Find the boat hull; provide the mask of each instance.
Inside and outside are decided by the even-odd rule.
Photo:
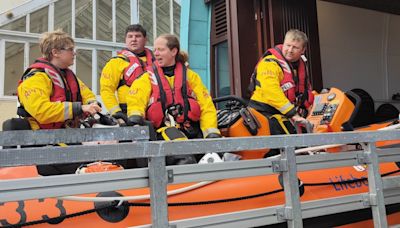
[[[169,206],[168,210],[169,220],[177,220],[240,211],[284,204],[284,193],[278,179],[278,175],[265,175],[259,176],[224,180],[218,181],[190,191],[168,197]],[[302,202],[368,192],[367,172],[363,166],[345,167],[311,171],[299,172],[298,176],[304,185],[304,193],[301,197]],[[55,199],[43,199],[12,202],[0,204],[0,222],[1,226],[10,225],[21,225],[28,222],[43,220],[71,215],[85,211],[93,210],[98,204],[91,202],[83,202]],[[51,221],[62,227],[71,227],[95,225],[99,227],[125,227],[151,223],[151,213],[148,199],[137,202],[129,202],[132,204],[110,211],[116,216],[102,217],[102,215],[111,213],[101,213],[95,212],[80,216]],[[25,175],[32,176],[36,175],[34,166],[14,168],[0,168],[0,179],[19,178]],[[127,196],[150,194],[148,188],[117,191],[122,195]],[[399,170],[398,166],[394,163],[380,164],[381,173],[387,173]],[[168,186],[169,190],[177,189],[191,185],[191,183]],[[47,226],[48,222],[37,225],[37,227]],[[321,186],[309,186],[316,183],[321,183]],[[191,201],[194,205],[178,205],[182,203],[190,204]],[[353,183],[348,183],[349,180],[359,180]],[[87,194],[86,196],[95,196],[98,194]],[[250,197],[250,196],[265,194],[258,197]],[[211,203],[214,201],[223,201],[225,202]]]

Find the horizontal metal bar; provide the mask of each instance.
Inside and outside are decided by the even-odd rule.
[[[125,143],[102,145],[80,145],[64,147],[41,147],[17,149],[6,149],[0,150],[0,167],[29,165],[40,164],[57,164],[78,162],[99,161],[116,160],[150,156],[151,154],[147,151],[157,151],[149,149],[153,144],[141,141],[142,142]]]
[[[330,153],[312,155],[298,156],[296,158],[297,166],[297,170],[300,171],[314,170],[328,167],[333,168],[337,167],[341,167],[357,165],[356,159],[358,151],[352,152]]]
[[[125,189],[147,187],[148,185],[148,168],[141,168],[143,169],[125,170],[102,173],[79,174],[79,175],[72,174],[55,176],[28,178],[24,179],[4,180],[0,181],[0,202],[5,202],[31,199],[55,197],[79,194],[112,191]]]
[[[376,150],[379,157],[379,162],[383,163],[384,162],[389,162],[400,161],[400,147],[398,148],[387,148],[383,149],[377,148],[377,150]]]
[[[400,188],[400,177],[396,176],[389,176],[391,177],[387,177],[383,178],[383,185],[384,189]]]
[[[229,162],[207,164],[193,165],[189,165],[169,166],[168,169],[173,169],[174,177],[173,183],[185,183],[195,181],[209,181],[252,176],[256,176],[272,174],[271,161],[270,159],[263,159],[261,160],[233,161]]]
[[[86,48],[92,48],[111,51],[117,50],[125,47],[125,44],[106,41],[88,39],[78,38],[74,38],[75,44],[78,49],[81,48],[85,49]],[[40,34],[22,32],[16,31],[6,30],[0,29],[0,39],[3,39],[11,41],[18,41],[23,42],[38,43],[40,35]]]
[[[341,144],[365,142],[373,142],[383,140],[389,140],[400,139],[400,130],[394,130],[390,131],[377,131],[355,132],[326,133],[322,134],[311,134],[289,135],[278,135],[258,137],[238,137],[214,139],[203,140],[201,139],[195,139],[187,141],[168,141],[160,142],[160,153],[167,155],[172,155],[178,151],[183,151],[187,154],[198,154],[210,152],[224,152],[231,151],[252,150],[268,148],[299,147],[332,144]]]
[[[396,204],[396,203],[400,203],[400,192],[398,188],[392,188],[390,189],[384,189],[384,191],[385,205]]]
[[[249,227],[269,225],[278,223],[276,212],[278,209],[283,207],[283,205],[278,205],[276,206],[249,210],[245,210],[238,212],[221,214],[188,219],[171,221],[170,224],[174,224],[178,227],[233,227]],[[303,218],[309,218],[344,212],[366,208],[362,205],[362,194],[348,196],[335,198],[304,202],[301,205]],[[137,226],[141,228],[148,227],[150,225],[145,225],[143,226]]]
[[[41,130],[33,131],[29,130],[9,131],[0,131],[0,145],[3,146],[26,145],[42,145],[62,143],[76,143],[96,141],[119,140],[149,140],[149,132],[147,127],[120,127],[118,128],[99,128],[77,129],[69,128],[71,129],[63,129]]]

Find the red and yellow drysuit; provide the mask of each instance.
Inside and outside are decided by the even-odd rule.
[[[110,59],[103,69],[100,80],[100,94],[103,102],[110,113],[114,114],[121,111],[126,113],[126,99],[129,88],[134,80],[145,72],[147,66],[151,66],[154,61],[154,57],[152,51],[146,48],[143,56],[139,56],[126,49],[120,51],[117,56]],[[117,97],[114,95],[117,90]]]
[[[18,114],[29,119],[32,130],[41,129],[51,129],[64,128],[66,121],[74,119],[82,114],[82,110],[81,105],[90,103],[96,101],[96,97],[88,87],[81,81],[80,81],[70,69],[59,69],[43,58],[39,58],[27,69],[19,83],[17,90],[20,107],[18,107]]]
[[[127,98],[128,108],[128,116],[134,115],[138,115],[150,120],[156,128],[163,126],[164,122],[165,112],[170,106],[179,105],[182,109],[182,114],[176,118],[177,124],[183,124],[188,121],[196,122],[200,122],[200,128],[205,138],[211,133],[220,134],[217,127],[216,110],[208,91],[203,84],[199,75],[190,69],[188,69],[182,64],[178,62],[176,65],[173,76],[165,76],[162,69],[156,65],[148,68],[148,72],[135,80],[131,87]]]
[[[283,118],[289,118],[293,116],[297,113],[299,108],[304,109],[309,108],[312,103],[314,98],[308,76],[307,67],[305,62],[302,57],[299,60],[297,69],[294,69],[292,63],[290,63],[282,56],[282,45],[279,45],[274,48],[268,49],[261,60],[258,63],[251,79],[250,87],[253,91],[249,105],[258,110],[271,116],[273,115],[278,116],[279,121]]]

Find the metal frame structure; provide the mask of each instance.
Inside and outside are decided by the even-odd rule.
[[[12,31],[8,30],[0,30],[0,53],[6,53],[5,52],[5,42],[21,42],[25,44],[24,53],[24,70],[29,66],[29,44],[34,43],[38,43],[39,35],[41,34],[30,33],[30,14],[45,7],[48,7],[48,30],[50,31],[54,30],[54,13],[56,0],[43,0],[37,1],[35,0],[19,6],[7,12],[0,14],[0,26],[13,22],[26,16],[25,20],[26,26],[25,32]],[[100,50],[112,51],[113,55],[115,55],[116,51],[126,46],[122,43],[117,42],[117,31],[116,6],[117,0],[112,0],[112,41],[105,41],[97,40],[96,19],[97,0],[92,0],[92,39],[88,39],[76,38],[75,24],[76,18],[75,12],[76,0],[71,0],[71,36],[76,40],[76,49],[92,50],[91,59],[92,70],[91,75],[92,90],[95,94],[99,94],[98,87],[98,71],[97,73],[98,58],[97,51]],[[0,98],[16,99],[12,96],[4,96],[5,88],[5,69],[4,67],[6,55],[0,54]],[[130,0],[130,23],[139,23],[138,0]],[[156,0],[153,0],[153,33],[155,37],[157,35],[157,31],[156,8],[157,10]],[[173,23],[173,2],[180,4],[180,1],[170,0],[168,12],[172,12],[169,21]],[[10,20],[6,15],[11,11],[13,16]],[[174,25],[170,25],[170,32],[174,34]],[[71,67],[75,71],[76,69],[76,63]]]
[[[375,148],[375,142],[385,140],[400,140],[400,130],[296,135],[210,139],[200,139],[185,141],[148,141],[148,131],[142,127],[133,128],[83,129],[20,131],[0,132],[0,145],[5,146],[15,145],[52,144],[60,142],[71,143],[102,140],[135,140],[134,142],[109,145],[88,145],[64,147],[32,148],[8,149],[0,150],[0,167],[40,164],[47,164],[144,157],[149,157],[149,167],[147,168],[102,173],[88,174],[83,177],[76,174],[0,181],[0,202],[63,196],[96,192],[100,188],[105,191],[133,188],[150,187],[152,220],[152,224],[139,227],[229,227],[251,227],[278,223],[287,221],[288,227],[303,227],[302,219],[332,214],[371,208],[375,227],[387,227],[385,205],[400,203],[400,177],[381,178],[379,171],[379,162],[389,162],[400,161],[400,148]],[[227,179],[241,177],[263,175],[281,172],[283,179],[286,203],[283,205],[176,221],[168,221],[167,197],[166,193],[167,185],[198,181]],[[299,189],[297,177],[297,171],[313,170],[334,167],[361,165],[367,165],[368,169],[369,193],[364,193],[304,202],[299,202]],[[261,149],[263,148],[282,148],[281,157],[272,158],[196,165],[165,166],[165,156],[188,154],[201,154],[205,153]],[[363,150],[306,156],[295,156],[294,147],[312,146],[326,144],[347,144],[350,143],[362,143]]]

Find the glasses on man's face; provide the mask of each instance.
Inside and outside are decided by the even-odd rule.
[[[69,47],[71,48],[62,48],[59,50],[63,50],[73,52],[75,51],[75,48],[73,47]]]

